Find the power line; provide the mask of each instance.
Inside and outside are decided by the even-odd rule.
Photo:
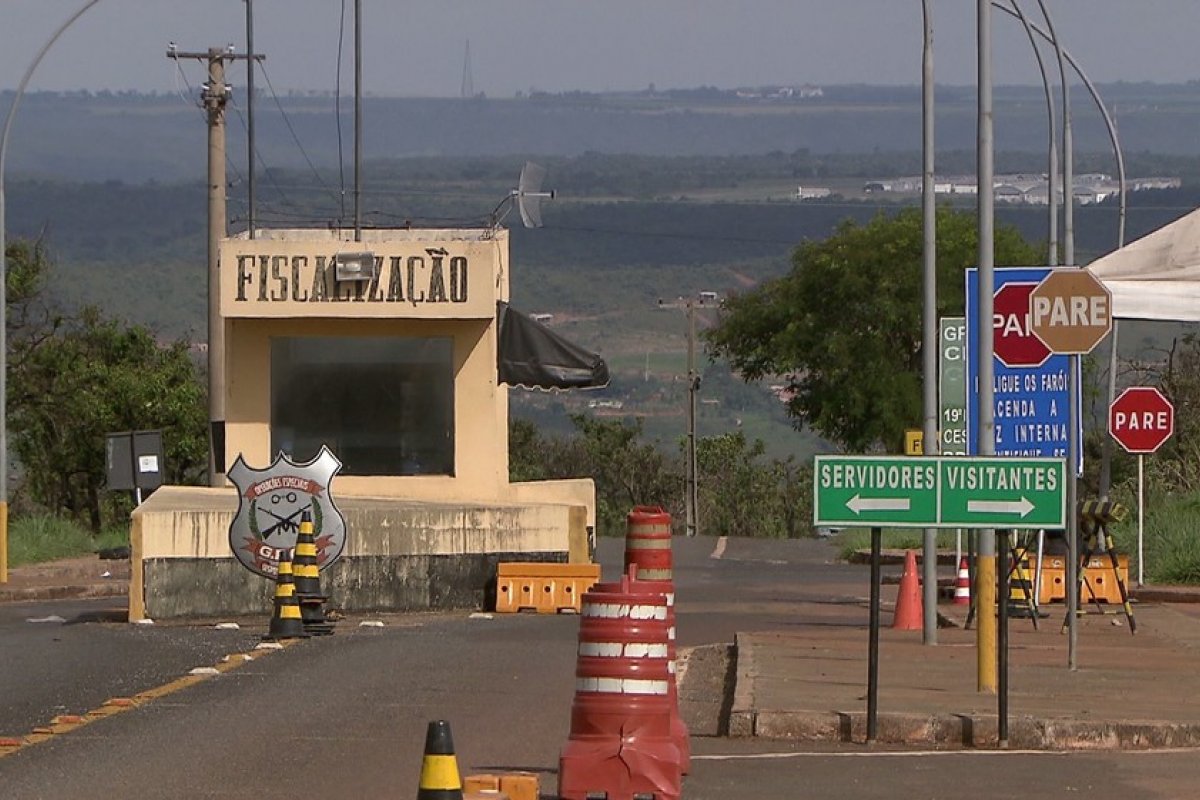
[[[289,117],[283,107],[279,97],[274,88],[273,84],[266,71],[264,64],[259,64],[275,103],[296,145],[317,181],[337,199],[337,194],[323,179],[302,144],[295,130]]]
[[[175,65],[178,77],[182,77],[189,95],[195,94],[195,92],[180,64],[179,59],[171,59]],[[190,102],[176,88],[181,100],[187,105],[194,105],[207,123],[207,113],[202,103],[198,101]],[[233,171],[237,183],[242,183],[244,179],[236,165],[226,152],[225,158],[227,167]]]
[[[287,195],[282,190],[275,181],[270,168],[265,161],[256,145],[252,150],[257,161],[261,166],[264,174],[283,202],[288,205],[295,205]],[[249,138],[249,130],[241,110],[234,100],[230,98],[229,103],[233,108],[240,124]]]

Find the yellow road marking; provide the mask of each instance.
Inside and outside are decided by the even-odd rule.
[[[130,698],[122,697],[110,698],[101,705],[80,715],[60,715],[52,718],[50,724],[35,727],[28,735],[21,737],[0,737],[0,759],[20,750],[85,726],[95,721],[136,708],[160,698],[204,681],[210,676],[187,675],[139,693]],[[260,650],[253,653],[239,653],[225,656],[215,667],[219,673],[225,673],[274,651],[270,650]],[[285,648],[297,643],[298,639],[279,642]]]

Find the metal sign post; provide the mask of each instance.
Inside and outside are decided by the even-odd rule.
[[[1127,389],[1111,403],[1109,411],[1109,433],[1128,452],[1138,454],[1138,585],[1144,585],[1143,553],[1144,529],[1144,455],[1158,450],[1174,432],[1174,407],[1160,391],[1153,387],[1132,387]]]
[[[957,528],[1001,528],[1008,532],[1001,538],[1004,567],[1000,570],[999,687],[1000,738],[1007,744],[1007,654],[1008,536],[1013,529],[1061,528],[1066,522],[1066,463],[1065,459],[982,457],[896,456],[841,456],[819,455],[814,458],[814,527],[871,527],[871,570],[866,741],[870,743],[875,740],[877,716],[881,537],[882,527]]]
[[[1008,657],[1009,581],[1012,553],[1010,542],[1011,530],[997,530],[997,547],[1001,564],[999,571],[997,648],[998,668],[998,744],[1000,748],[1008,748],[1008,708],[1009,662]]]
[[[874,526],[871,530],[871,576],[869,622],[868,686],[867,699],[867,722],[866,740],[869,744],[875,740],[877,733],[877,718],[878,694],[881,572],[881,539],[882,529]]]

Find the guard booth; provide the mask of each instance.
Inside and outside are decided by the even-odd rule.
[[[510,269],[506,229],[365,229],[359,242],[349,230],[261,230],[253,240],[242,234],[223,240],[220,249],[220,312],[224,335],[225,420],[213,427],[221,473],[240,456],[250,466],[264,469],[281,453],[297,463],[310,461],[325,444],[343,464],[331,489],[346,524],[346,543],[340,559],[321,574],[334,608],[393,610],[482,606],[498,561],[587,561],[589,526],[594,526],[595,494],[591,479],[513,483],[508,478],[508,388],[501,380],[504,369],[518,375],[513,384],[541,371],[540,355],[568,343],[556,342],[531,356],[501,352],[501,321],[526,334],[541,328],[507,306]],[[130,619],[258,613],[269,609],[270,588],[262,578],[242,568],[231,553],[230,524],[238,510],[237,490],[229,483],[226,488],[164,486],[134,512]],[[606,366],[596,357],[591,371],[568,365],[554,373],[567,386],[608,380]]]

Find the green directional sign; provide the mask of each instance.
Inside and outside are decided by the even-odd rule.
[[[816,456],[814,463],[814,525],[824,527],[911,527],[1066,528],[1065,460],[1052,458],[968,457]]]

